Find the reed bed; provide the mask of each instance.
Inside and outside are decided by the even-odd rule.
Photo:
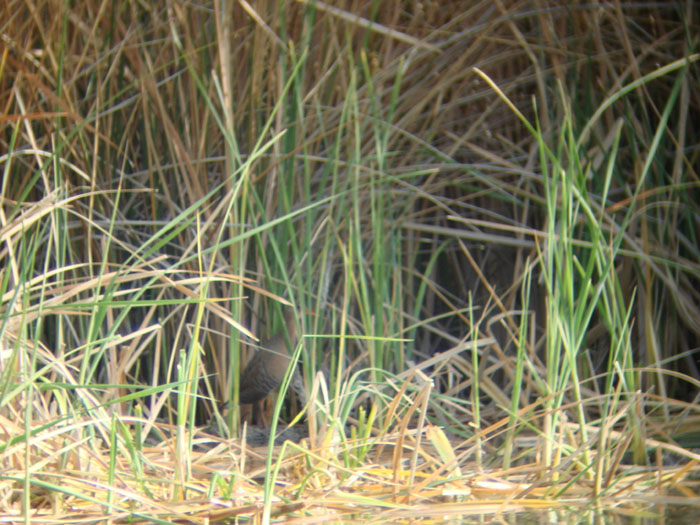
[[[9,0],[0,7],[0,517],[5,522],[148,522],[156,523],[487,520],[568,522],[692,515],[700,504],[700,369],[699,137],[700,101],[698,2],[626,3],[491,1],[418,2],[224,1],[76,2]],[[258,342],[279,329],[285,304],[296,307],[301,340],[293,356],[303,384],[293,389],[291,367],[279,393],[254,410],[238,404],[240,371]],[[298,437],[274,440],[282,431]]]

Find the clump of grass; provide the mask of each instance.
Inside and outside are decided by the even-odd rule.
[[[675,7],[612,5],[531,10],[499,2],[418,3],[387,9],[381,2],[358,8],[316,2],[195,5],[151,2],[70,6],[13,1],[2,8],[0,192],[0,398],[3,516],[59,520],[140,518],[155,521],[291,516],[389,520],[493,514],[592,502],[591,514],[626,497],[631,511],[653,494],[690,491],[687,479],[697,475],[698,318],[697,165],[697,19]],[[282,302],[295,304],[302,340],[294,358],[302,368],[308,402],[280,397],[263,408],[279,428],[290,422],[309,431],[304,441],[256,448],[238,439],[243,429],[237,382],[251,342],[278,329]]]

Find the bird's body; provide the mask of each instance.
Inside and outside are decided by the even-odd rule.
[[[245,368],[240,380],[239,397],[241,403],[255,403],[264,399],[281,384],[290,361],[290,356],[284,328],[268,341],[263,342]],[[289,308],[285,312],[286,333],[293,348],[297,343],[297,337],[296,322],[293,309]]]

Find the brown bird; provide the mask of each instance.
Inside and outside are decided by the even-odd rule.
[[[264,399],[281,384],[291,359],[289,351],[297,345],[297,331],[295,313],[292,308],[286,308],[284,316],[285,328],[279,332],[268,341],[263,342],[245,368],[240,380],[240,402],[246,404],[255,403]],[[288,348],[285,333],[288,335],[291,348]]]

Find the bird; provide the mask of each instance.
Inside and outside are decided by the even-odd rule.
[[[283,380],[291,358],[289,351],[295,347],[298,340],[295,313],[292,308],[285,309],[284,320],[285,327],[269,340],[262,342],[261,346],[247,364],[240,379],[239,392],[239,401],[244,404],[252,404],[263,400],[280,385]],[[292,348],[288,348],[285,334],[288,336]]]

